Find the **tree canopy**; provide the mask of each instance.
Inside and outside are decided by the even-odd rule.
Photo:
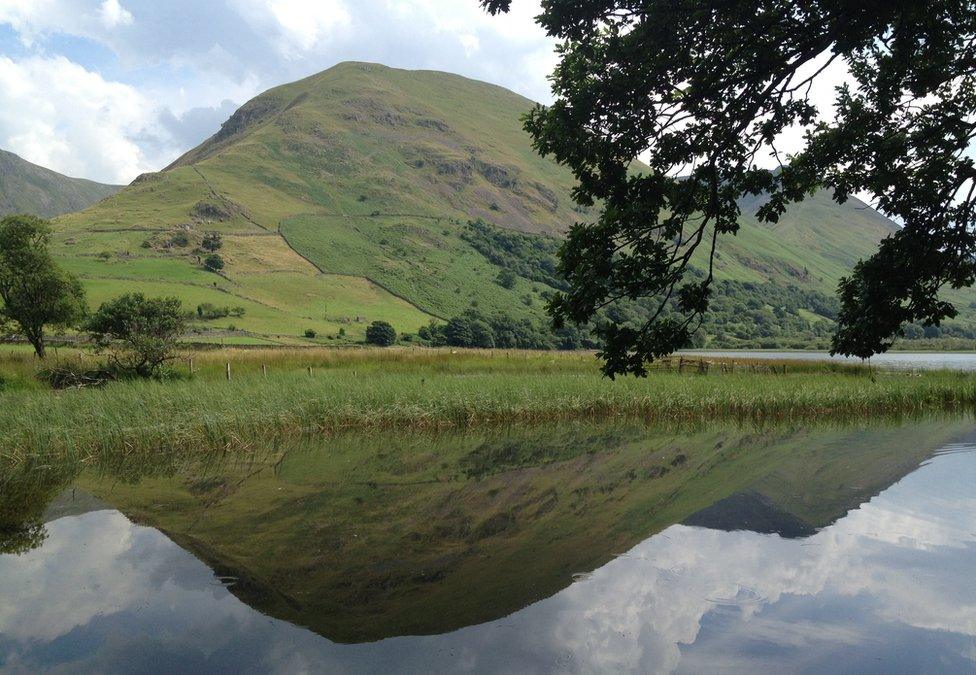
[[[46,221],[31,215],[15,215],[0,220],[0,298],[4,302],[0,312],[0,325],[8,321],[14,324],[30,343],[40,358],[45,358],[45,327],[67,328],[81,321],[88,309],[84,291],[77,278],[61,269],[55,262],[48,249],[50,238],[50,227]]]
[[[397,337],[396,331],[391,324],[385,321],[374,321],[366,328],[366,343],[384,347],[395,345]]]
[[[714,279],[714,254],[723,237],[737,234],[740,198],[762,194],[758,218],[774,223],[789,205],[820,189],[830,190],[838,202],[862,193],[903,227],[882,242],[876,255],[859,263],[838,289],[841,305],[833,352],[864,357],[887,350],[908,321],[931,327],[957,314],[939,291],[971,285],[976,277],[976,167],[970,147],[976,135],[976,0],[718,0],[543,0],[539,24],[560,41],[558,66],[552,76],[554,104],[533,109],[524,122],[537,150],[570,167],[579,181],[573,197],[583,205],[603,205],[597,221],[574,224],[560,253],[560,269],[570,288],[554,296],[549,306],[557,326],[568,320],[583,325],[602,308],[622,299],[652,298],[658,309],[639,325],[605,322],[600,328],[606,374],[646,374],[645,363],[686,345],[708,311]],[[837,88],[832,111],[819,109],[811,95],[813,84],[840,63],[846,65],[850,82]],[[786,156],[777,147],[785,130],[803,128],[803,149]],[[490,13],[509,11],[511,0],[480,0]],[[637,156],[647,157],[647,166],[634,166]],[[770,158],[780,167],[773,172],[766,167]],[[705,274],[691,274],[698,263]]]
[[[174,298],[146,298],[142,293],[131,293],[102,304],[87,322],[87,328],[99,349],[110,349],[116,367],[143,377],[156,377],[166,362],[174,358],[179,338],[185,333],[186,322],[180,299]]]

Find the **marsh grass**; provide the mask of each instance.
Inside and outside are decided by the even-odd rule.
[[[621,378],[613,382],[601,376],[593,354],[389,349],[253,350],[226,349],[187,354],[172,367],[188,372],[190,356],[194,361],[194,376],[170,381],[128,381],[111,383],[101,388],[55,392],[37,385],[0,392],[0,460],[44,456],[88,460],[108,451],[124,453],[243,448],[284,433],[334,434],[346,430],[432,430],[584,419],[630,418],[651,421],[735,419],[752,421],[839,419],[969,409],[976,404],[976,379],[963,373],[935,372],[916,375],[872,371],[852,366],[806,362],[787,363],[786,375],[778,368],[751,372],[741,360],[734,373],[713,367],[704,375],[693,367],[681,373],[657,371],[645,379]],[[26,356],[5,354],[0,363],[0,373],[28,380],[38,365]],[[63,352],[61,359],[93,359]],[[229,361],[233,377],[228,382],[224,372]]]

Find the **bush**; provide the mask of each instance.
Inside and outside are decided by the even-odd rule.
[[[206,251],[215,252],[222,248],[222,236],[217,232],[208,232],[204,237],[201,245]]]
[[[231,316],[238,318],[243,317],[247,311],[242,307],[215,306],[211,303],[202,303],[196,307],[196,317],[203,320],[214,320]]]
[[[515,273],[508,269],[501,269],[496,278],[496,283],[500,286],[509,290],[515,288],[517,277]]]
[[[317,332],[313,329],[306,329],[304,332],[304,337],[311,339],[313,339],[317,337]]]
[[[388,322],[382,321],[375,321],[366,329],[366,342],[370,344],[385,347],[395,344],[397,337],[396,331]]]
[[[185,319],[180,300],[173,298],[146,298],[142,293],[132,293],[102,304],[85,324],[99,351],[110,350],[112,361],[117,369],[144,377],[156,377],[165,363],[175,357],[175,350],[179,339],[185,332]]]
[[[224,267],[224,260],[217,254],[209,254],[204,261],[204,266],[207,270],[215,273],[221,271]]]
[[[63,363],[49,368],[42,369],[36,373],[37,379],[48,384],[55,389],[60,389],[99,387],[116,379],[116,373],[109,369],[102,368],[90,369],[77,367],[69,363]]]

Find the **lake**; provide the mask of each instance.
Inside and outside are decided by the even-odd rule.
[[[873,366],[903,370],[945,370],[976,371],[976,353],[970,352],[903,352],[895,351],[873,356],[869,362]],[[847,362],[858,364],[863,362],[861,359],[837,356],[832,357],[828,352],[806,351],[746,350],[740,351],[690,351],[682,353],[718,359],[726,358],[785,360],[802,360]]]
[[[315,672],[640,673],[781,672],[973,673],[976,658],[976,424],[966,416],[845,425],[663,428],[635,424],[579,425],[435,436],[399,434],[284,441],[242,456],[201,453],[197,458],[113,459],[88,467],[35,466],[5,477],[0,502],[0,667],[4,672]]]

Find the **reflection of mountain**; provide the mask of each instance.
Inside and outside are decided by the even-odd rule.
[[[774,533],[786,538],[798,538],[810,536],[817,530],[794,515],[779,508],[768,498],[761,494],[750,491],[744,491],[725,498],[693,514],[684,520],[683,524],[727,531],[748,530],[760,533]]]
[[[965,423],[939,421],[902,427],[830,430],[748,430],[720,428],[693,433],[651,432],[638,427],[546,429],[489,437],[339,439],[327,442],[324,448],[291,450],[281,462],[225,467],[204,477],[190,468],[171,477],[119,484],[111,477],[84,476],[78,484],[138,522],[158,528],[221,575],[238,579],[230,590],[243,601],[269,615],[307,627],[337,642],[364,642],[397,635],[440,633],[506,616],[569,585],[575,574],[589,572],[673,523],[710,517],[712,522],[795,535],[827,525],[917,467],[936,448],[970,428]]]
[[[111,509],[111,506],[83,490],[73,487],[65,490],[47,505],[42,516],[44,522],[49,522],[64,517],[81,515],[96,511]]]

